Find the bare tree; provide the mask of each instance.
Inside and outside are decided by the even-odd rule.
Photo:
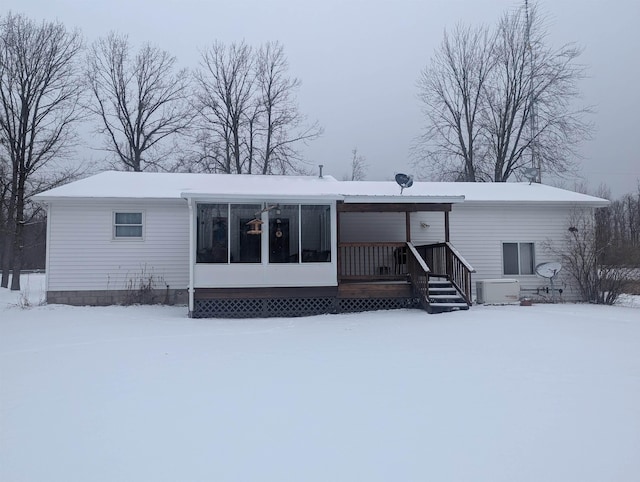
[[[446,37],[431,66],[423,72],[420,84],[420,96],[426,112],[427,126],[426,134],[418,140],[417,162],[434,167],[439,174],[464,180],[505,182],[512,177],[519,177],[523,169],[532,165],[550,173],[562,174],[572,170],[576,144],[590,135],[591,125],[584,120],[590,108],[575,108],[579,95],[578,82],[585,76],[585,68],[576,62],[581,50],[570,43],[555,50],[546,46],[545,22],[535,7],[530,9],[524,7],[505,13],[493,34],[484,29],[457,28],[452,39]]]
[[[350,173],[342,177],[344,181],[360,181],[366,179],[366,171],[368,166],[366,162],[366,158],[358,153],[357,148],[352,149],[352,157],[350,165]]]
[[[288,65],[282,46],[277,43],[267,43],[256,51],[244,43],[228,45],[217,42],[203,52],[200,67],[195,74],[197,89],[197,109],[200,115],[199,132],[196,137],[204,151],[199,155],[193,156],[199,166],[213,172],[270,174],[299,171],[301,158],[296,148],[301,143],[317,138],[322,132],[317,123],[306,125],[295,102],[295,92],[300,84],[299,80],[288,76]]]
[[[187,101],[189,82],[189,75],[186,69],[177,70],[175,57],[164,51],[149,44],[143,45],[136,55],[132,57],[132,48],[126,36],[111,33],[105,38],[99,39],[91,47],[87,57],[87,80],[94,99],[89,108],[100,119],[101,127],[98,131],[105,136],[104,149],[115,156],[116,164],[126,170],[138,171],[162,168],[166,156],[173,153],[170,141],[188,129],[193,117]]]
[[[261,174],[279,173],[283,174],[291,170],[296,170],[296,164],[302,160],[295,146],[307,141],[315,139],[321,135],[322,130],[317,122],[308,125],[304,125],[304,118],[300,113],[295,102],[294,94],[301,84],[300,79],[288,77],[288,64],[284,51],[283,46],[276,42],[271,42],[262,46],[258,52],[256,64],[256,81],[259,92],[257,112],[262,114],[260,118],[263,135],[263,144],[261,162]]]
[[[594,217],[582,212],[576,212],[570,217],[565,246],[562,250],[550,249],[561,256],[563,266],[576,282],[584,301],[600,304],[613,304],[624,291],[631,278],[632,269],[626,266],[617,266],[606,262],[606,253],[611,241],[598,235],[598,226]]]
[[[216,172],[241,173],[246,171],[251,160],[244,159],[242,146],[244,141],[245,130],[251,109],[254,86],[252,48],[243,43],[226,46],[222,42],[217,42],[203,52],[200,67],[196,72],[198,112],[200,112],[202,129],[221,142],[223,149],[222,156],[216,161]]]
[[[445,32],[443,42],[431,61],[431,65],[423,70],[418,84],[420,89],[419,98],[423,106],[423,112],[428,121],[426,133],[418,140],[419,156],[432,164],[445,179],[460,180],[473,182],[482,180],[487,147],[482,143],[483,137],[482,115],[485,107],[483,95],[495,62],[493,52],[494,37],[486,27],[475,28],[460,26],[456,27],[451,37]]]
[[[9,227],[4,247],[1,286],[8,287],[9,270],[13,273],[11,290],[20,289],[20,273],[22,268],[23,232],[26,223],[30,196],[33,192],[33,184],[43,182],[45,178],[36,179],[54,162],[63,159],[71,145],[74,137],[72,127],[80,117],[80,100],[82,85],[79,67],[77,60],[82,48],[82,41],[79,32],[69,32],[62,24],[55,22],[36,23],[23,16],[10,14],[0,19],[0,148],[10,167],[9,187],[5,196],[5,223]],[[49,169],[49,180],[59,179],[55,169]]]

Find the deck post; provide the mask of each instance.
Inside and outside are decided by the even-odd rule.
[[[411,220],[410,216],[411,214],[408,210],[405,214],[406,228],[406,240],[407,242],[411,242]]]
[[[445,242],[450,242],[450,230],[449,215],[449,211],[444,211],[445,234]]]
[[[341,209],[338,208],[342,205],[342,201],[337,201],[336,204],[336,247],[337,249],[336,258],[337,280],[340,281],[342,270],[342,260],[341,251],[342,251],[340,246],[341,240],[340,226],[341,222]]]

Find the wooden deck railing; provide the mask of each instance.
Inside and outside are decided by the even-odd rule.
[[[369,242],[367,243],[339,243],[338,268],[338,276],[339,280],[365,281],[403,280],[407,278],[407,250],[406,243],[398,242]]]
[[[471,275],[475,270],[460,254],[449,242],[419,246],[415,248],[431,269],[431,274],[435,276],[444,276],[452,282],[463,296],[468,304],[471,304]]]
[[[449,242],[428,245],[416,246],[409,242],[369,242],[367,243],[339,243],[338,264],[338,281],[383,281],[406,280],[411,282],[415,296],[428,305],[428,286],[429,278],[435,276],[444,277],[453,283],[468,304],[471,304],[471,273],[476,272]]]

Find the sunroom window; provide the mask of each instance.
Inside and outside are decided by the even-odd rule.
[[[299,216],[300,212],[299,205],[278,205],[269,211],[269,263],[299,263]]]
[[[268,262],[273,264],[290,263],[331,262],[331,211],[329,205],[273,204],[219,204],[199,203],[197,207],[197,263],[261,263],[263,246],[268,252]]]
[[[197,254],[196,258],[198,263],[228,263],[228,214],[229,208],[228,204],[199,204],[197,218]]]

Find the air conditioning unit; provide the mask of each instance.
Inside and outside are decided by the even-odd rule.
[[[476,281],[476,301],[480,304],[486,303],[491,304],[513,303],[519,301],[520,295],[520,288],[518,280],[514,279],[489,279]]]

